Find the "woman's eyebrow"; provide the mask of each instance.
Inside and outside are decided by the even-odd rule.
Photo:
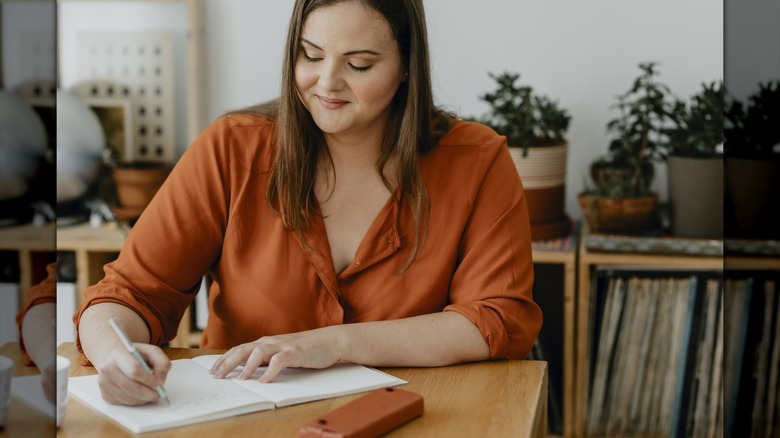
[[[367,49],[363,49],[361,50],[354,50],[346,52],[342,55],[347,56],[362,54],[365,54],[378,56],[380,54],[375,51]],[[323,51],[323,49],[305,38],[301,38],[301,42],[305,43],[318,50]]]

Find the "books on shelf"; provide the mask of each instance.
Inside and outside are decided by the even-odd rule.
[[[768,367],[773,339],[772,338],[774,305],[776,293],[773,286],[764,288],[764,293],[763,320],[761,325],[760,336],[760,340],[756,349],[756,363],[753,369],[753,377],[755,381],[755,388],[753,400],[752,420],[753,430],[752,436],[760,436],[764,435],[759,432],[762,428],[765,418],[764,403],[767,392],[767,379],[769,372]]]
[[[739,385],[747,337],[748,324],[753,292],[751,279],[737,280],[727,279],[725,283],[726,294],[724,298],[726,312],[724,316],[724,332],[727,337],[724,352],[724,369],[726,373],[724,377],[724,402],[726,410],[726,428],[729,435],[733,430],[740,390]]]
[[[775,285],[777,279],[766,279],[762,281],[754,281],[753,300],[748,313],[748,321],[746,325],[747,339],[753,341],[746,343],[742,356],[736,358],[737,363],[742,362],[741,373],[735,376],[731,383],[734,387],[730,401],[731,409],[727,412],[729,423],[729,432],[751,437],[761,438],[777,436],[780,431],[778,403],[780,403],[778,382],[780,362],[780,299]]]
[[[367,391],[379,388],[404,384],[408,382],[377,370],[354,364],[340,363],[322,370],[285,368],[271,383],[261,383],[257,380],[264,371],[265,367],[258,368],[248,380],[240,380],[236,378],[242,367],[237,368],[224,379],[213,378],[208,371],[220,355],[207,355],[189,359],[174,360],[165,385],[171,404],[167,405],[160,402],[142,406],[126,406],[110,404],[102,399],[98,383],[98,375],[74,377],[69,380],[68,390],[74,396],[135,434],[230,417],[247,413],[283,407],[301,403]]]
[[[571,233],[568,235],[560,238],[544,240],[536,240],[532,241],[532,250],[537,251],[558,251],[565,252],[572,251],[576,243],[580,228],[579,223],[573,221]]]
[[[605,415],[604,410],[606,399],[607,383],[612,361],[615,342],[617,336],[619,319],[625,296],[622,278],[617,278],[609,280],[602,317],[602,321],[600,325],[600,334],[597,348],[592,350],[596,358],[592,373],[591,386],[588,391],[590,395],[587,412],[586,433],[589,435],[602,434]]]
[[[764,420],[767,431],[766,435],[770,435],[774,431],[780,431],[780,301],[779,297],[775,296],[776,304],[772,344],[769,371],[768,393]],[[767,290],[771,289],[777,295],[776,285],[773,281],[769,281],[766,286]]]
[[[698,383],[698,390],[689,410],[688,429],[690,435],[695,437],[706,436],[707,427],[708,423],[715,423],[709,418],[716,418],[711,412],[710,404],[717,404],[717,393],[714,392],[714,388],[717,384],[714,378],[716,374],[715,366],[722,361],[717,355],[716,345],[719,339],[722,345],[722,299],[722,289],[719,282],[710,280],[707,284],[706,293],[704,297],[704,308],[702,312],[701,333],[696,358],[696,365],[695,378]]]
[[[718,422],[722,422],[722,397],[718,396],[722,387],[723,317],[723,298],[722,281],[716,273],[682,273],[667,277],[663,273],[605,270],[597,270],[592,286],[600,289],[592,293],[590,315],[601,320],[589,323],[587,358],[589,381],[586,389],[585,436],[710,436],[718,430]]]

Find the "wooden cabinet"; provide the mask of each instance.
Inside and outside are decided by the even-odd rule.
[[[580,437],[585,436],[588,380],[587,360],[589,328],[590,306],[592,295],[591,284],[592,276],[596,267],[630,268],[639,271],[643,270],[660,272],[687,271],[718,271],[722,272],[724,264],[723,257],[623,253],[590,252],[587,247],[587,235],[584,235],[580,244],[578,266],[579,273],[577,307],[575,318],[577,327],[576,342],[574,349],[576,353],[575,357],[574,380],[576,384],[573,389],[575,401],[573,411],[575,436]]]
[[[103,266],[107,263],[116,259],[129,232],[129,227],[125,225],[110,225],[94,228],[86,224],[74,226],[59,228],[57,232],[57,251],[71,251],[75,253],[76,267],[76,289],[77,293],[76,302],[77,307],[83,302],[85,290],[102,279],[104,275]],[[190,323],[190,313],[188,309],[182,319],[177,336],[171,343],[171,347],[186,347],[197,346],[200,338],[200,333],[193,333]]]
[[[71,251],[75,253],[76,267],[77,305],[81,304],[86,288],[96,283],[103,278],[103,265],[115,259],[118,255],[129,231],[128,226],[106,226],[94,228],[86,224],[58,228],[57,233],[57,250],[61,252]]]
[[[548,388],[551,392],[556,390],[555,385],[562,383],[561,400],[557,401],[562,411],[562,433],[564,437],[574,436],[574,421],[575,358],[575,334],[576,272],[578,237],[576,230],[571,236],[561,240],[533,242],[533,259],[535,271],[534,299],[542,308],[545,320],[539,340],[549,340],[557,345],[548,345],[548,350],[562,344],[562,354],[548,354],[550,376]],[[562,372],[562,382],[552,375],[559,368]],[[540,295],[551,290],[555,296],[548,298]],[[548,411],[553,411],[552,403],[548,400]],[[545,336],[547,330],[553,331],[549,336]],[[547,278],[545,274],[551,275],[556,278]],[[555,363],[558,359],[562,359],[562,363]],[[551,430],[555,427],[549,422]],[[556,393],[550,396],[557,397]]]
[[[19,278],[19,302],[23,303],[30,286],[44,280],[47,274],[45,266],[54,259],[55,243],[55,224],[47,224],[41,227],[25,224],[25,225],[0,228],[0,251],[15,253],[18,258]]]

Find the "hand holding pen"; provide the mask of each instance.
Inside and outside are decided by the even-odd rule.
[[[114,317],[113,316],[109,318],[109,323],[119,338],[126,349],[143,368],[147,372],[151,375],[155,374],[136,347],[125,333]],[[161,400],[170,405],[170,402],[164,389],[162,384],[158,384],[154,389]],[[123,403],[126,404],[136,404],[134,403]]]

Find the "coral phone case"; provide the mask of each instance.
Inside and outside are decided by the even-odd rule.
[[[300,427],[298,431],[298,438],[365,438],[376,437],[389,431],[421,415],[424,409],[423,397],[418,394],[396,388],[382,388],[373,391],[339,408]]]

